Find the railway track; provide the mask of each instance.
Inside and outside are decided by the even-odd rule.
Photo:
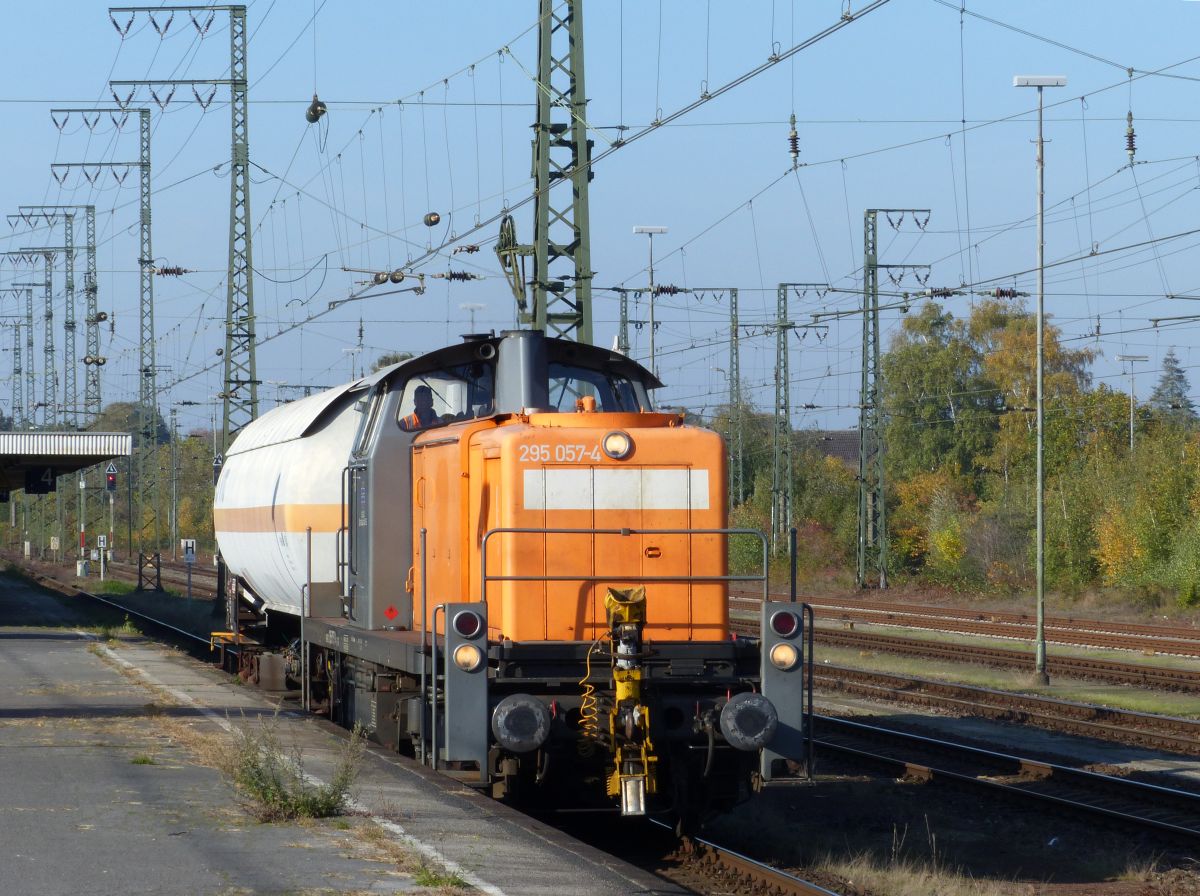
[[[1185,755],[1200,755],[1200,721],[1134,712],[1093,705],[883,673],[819,664],[814,669],[814,683],[822,690],[923,707],[951,713],[1033,725],[1055,731]]]
[[[1022,800],[1037,800],[1060,808],[1193,841],[1200,839],[1200,793],[1155,785],[1029,758],[959,744],[884,727],[818,715],[816,744],[819,752],[885,767],[891,774],[924,780],[946,781]]]
[[[1034,660],[1031,652],[974,644],[959,644],[908,638],[860,631],[817,628],[814,633],[816,642],[823,645],[869,651],[969,663],[1007,669],[1030,669]],[[1047,672],[1052,675],[1095,680],[1111,683],[1200,694],[1200,670],[1156,667],[1143,664],[1052,654],[1047,657]]]
[[[1021,613],[984,612],[920,605],[865,601],[849,603],[805,598],[824,621],[858,622],[1027,641],[1035,636],[1035,623],[1029,615]],[[1071,646],[1120,649],[1200,658],[1200,630],[1188,627],[1171,627],[1077,619],[1070,617],[1047,617],[1045,627],[1046,641]],[[730,605],[735,614],[757,613],[760,598],[740,591],[730,597]]]
[[[216,595],[217,579],[215,570],[210,566],[197,563],[193,566],[191,579],[193,597],[212,598]],[[187,586],[187,564],[164,560],[161,564],[161,579],[164,584],[182,592]],[[136,582],[138,577],[138,568],[136,563],[122,562],[115,562],[108,565],[108,573],[110,577],[126,581]]]
[[[706,882],[714,893],[744,893],[765,896],[839,896],[836,892],[733,850],[727,849],[705,839],[694,837],[683,837],[678,842],[673,857]],[[666,828],[667,824],[651,820],[654,825]]]

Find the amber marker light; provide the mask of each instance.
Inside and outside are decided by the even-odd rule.
[[[457,668],[465,672],[473,672],[479,669],[483,663],[483,653],[475,644],[461,644],[453,652],[453,661]]]
[[[799,659],[799,652],[793,644],[789,643],[778,643],[771,648],[769,653],[769,657],[772,664],[777,668],[785,671],[794,667],[797,663]]]

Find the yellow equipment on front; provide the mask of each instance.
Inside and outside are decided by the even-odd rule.
[[[642,628],[646,621],[646,595],[644,587],[617,589],[609,587],[604,602],[613,648],[614,703],[609,715],[610,741],[614,758],[614,768],[608,779],[607,790],[609,796],[620,796],[622,815],[645,815],[645,796],[657,791],[656,758],[650,735],[649,709],[641,703],[642,658]]]

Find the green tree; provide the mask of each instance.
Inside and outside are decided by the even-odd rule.
[[[141,442],[141,434],[138,419],[138,404],[131,402],[115,402],[104,407],[94,422],[88,429],[95,432],[120,432],[132,434],[134,450],[138,450]],[[169,443],[170,435],[168,426],[161,414],[156,411],[154,425],[155,443],[161,445]]]
[[[989,451],[996,429],[995,409],[998,399],[996,387],[983,375],[981,351],[971,343],[968,330],[934,302],[926,302],[916,314],[906,319],[881,362],[886,454],[890,475],[903,479],[921,472],[933,472],[944,468],[956,475],[972,470],[974,458]]]
[[[401,351],[384,353],[373,363],[370,373],[374,373],[386,367],[412,359],[414,356],[411,352]]]
[[[1189,396],[1190,386],[1187,376],[1172,347],[1163,358],[1161,375],[1158,382],[1146,403],[1156,417],[1166,422],[1186,427],[1193,427],[1197,422],[1197,415],[1194,405]]]

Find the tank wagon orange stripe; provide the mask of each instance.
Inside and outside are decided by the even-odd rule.
[[[220,532],[240,532],[249,533],[272,532],[304,533],[309,526],[314,533],[336,533],[342,524],[343,504],[285,504],[280,505],[242,508],[219,508],[214,510],[215,529]]]

